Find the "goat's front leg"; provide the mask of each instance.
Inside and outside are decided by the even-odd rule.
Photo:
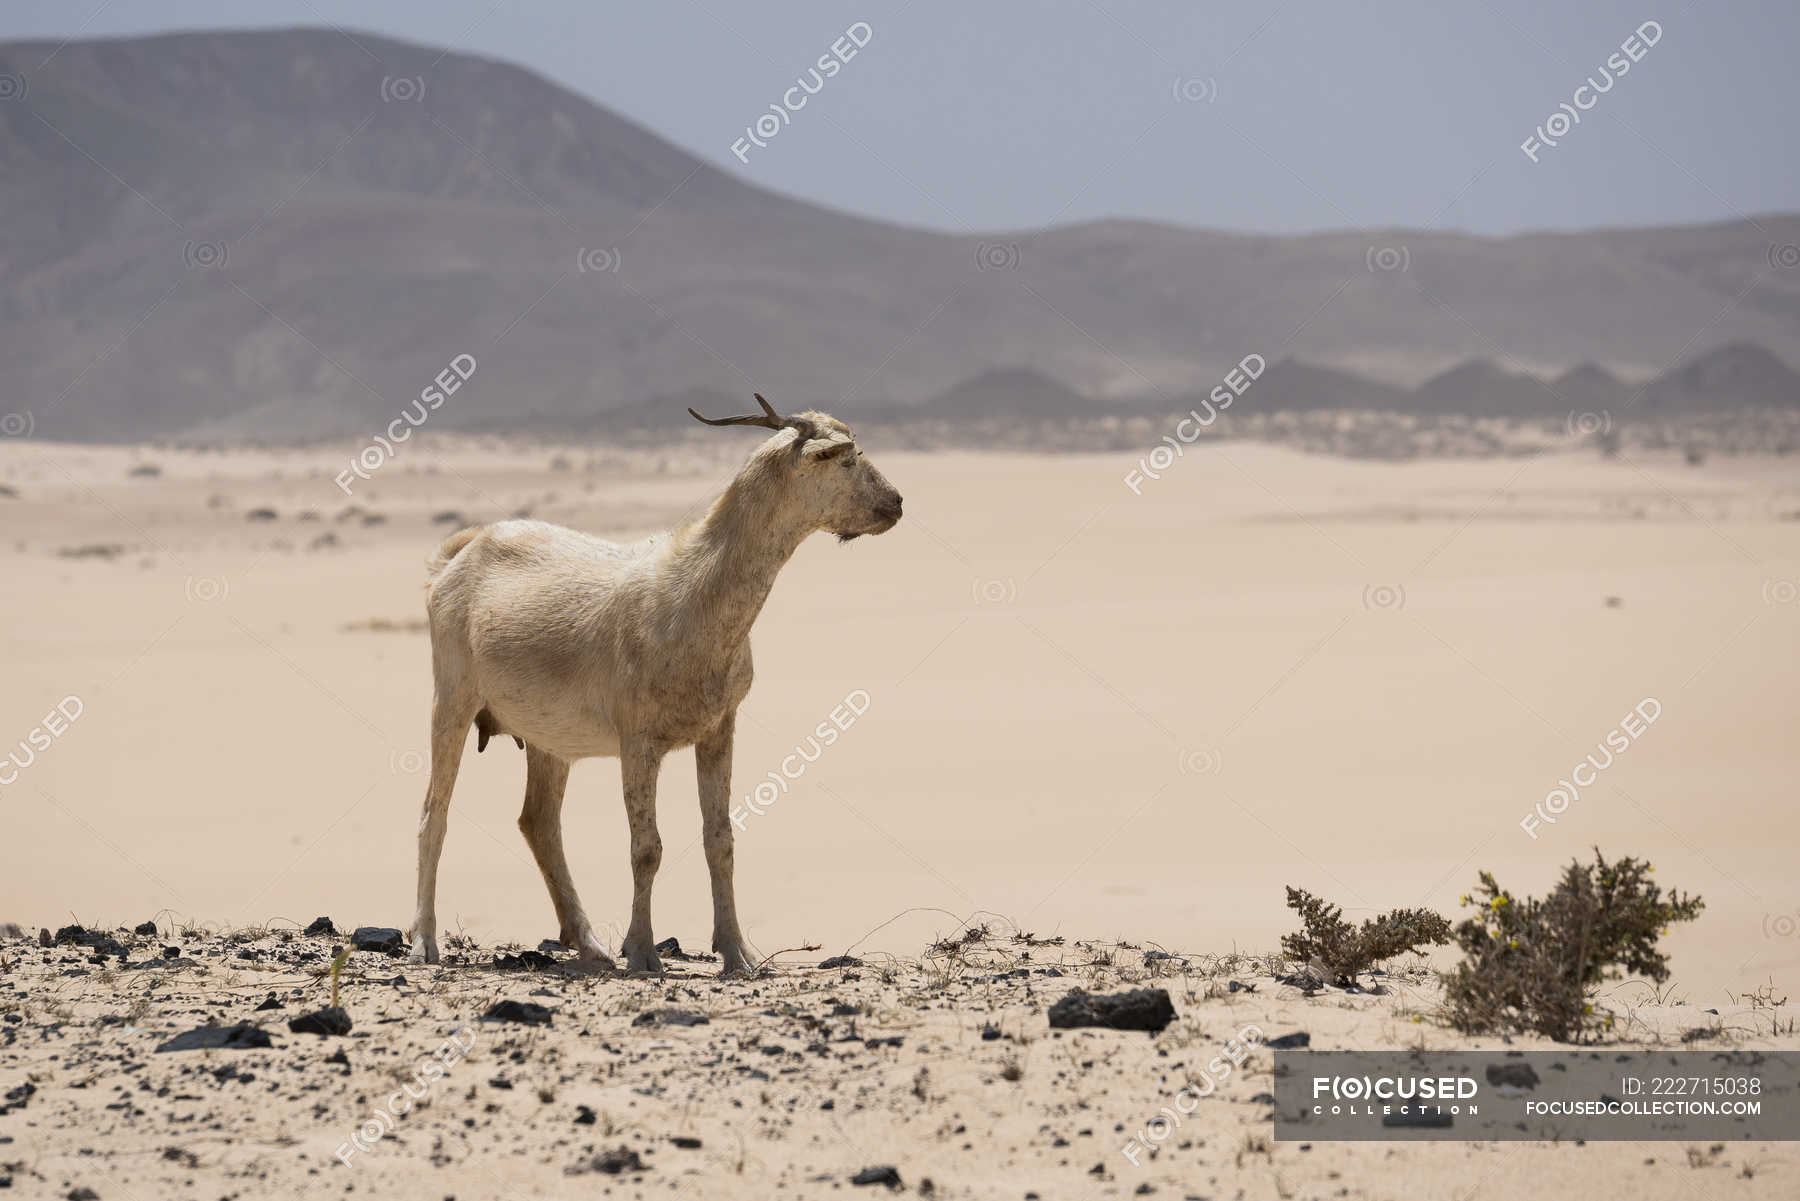
[[[705,850],[710,876],[714,913],[713,950],[721,955],[724,975],[747,974],[751,971],[737,917],[733,879],[734,859],[734,838],[728,810],[734,733],[735,713],[729,713],[714,734],[696,744],[696,761]]]
[[[633,896],[631,920],[622,948],[627,960],[628,970],[660,972],[663,966],[654,948],[651,921],[651,897],[655,874],[660,864],[662,847],[656,825],[656,784],[662,756],[661,749],[628,742],[621,749],[621,770],[623,793],[630,831],[630,856],[633,875]]]

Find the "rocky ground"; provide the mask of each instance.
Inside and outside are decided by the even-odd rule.
[[[753,981],[719,980],[715,961],[665,943],[666,974],[654,978],[577,972],[561,948],[484,948],[456,939],[439,967],[409,963],[395,931],[340,932],[324,919],[311,926],[214,933],[148,922],[134,930],[7,931],[0,943],[0,1187],[19,1195],[82,1199],[282,1197],[321,1194],[445,1198],[605,1196],[803,1197],[903,1191],[923,1197],[1506,1197],[1526,1170],[1539,1196],[1763,1197],[1797,1165],[1792,1146],[1297,1144],[1272,1140],[1270,1051],[1260,1046],[1173,1130],[1150,1122],[1233,1041],[1305,1036],[1314,1048],[1471,1045],[1440,1023],[1435,977],[1422,967],[1370,978],[1369,992],[1297,987],[1278,959],[1176,954],[1126,944],[1044,940],[976,927],[910,961],[782,952]],[[1646,998],[1629,1009],[1625,1045],[1795,1047],[1791,1011],[1765,996],[1713,1014]],[[1176,1012],[1162,1031],[1052,1027],[1052,1008],[1078,988],[1099,995],[1140,988],[1165,989]],[[332,1014],[332,959],[342,947],[338,1010]]]

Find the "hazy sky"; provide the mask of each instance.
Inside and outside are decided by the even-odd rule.
[[[719,0],[616,4],[576,0],[8,0],[0,10],[0,38],[89,37],[196,28],[336,24],[516,61],[634,119],[721,168],[765,186],[856,212],[949,230],[1006,229],[1119,215],[1263,232],[1378,226],[1446,226],[1486,232],[1707,220],[1799,208],[1800,1],[1728,0],[1709,4],[1606,0],[1395,0],[1225,4],[1090,0],[887,0],[833,4],[804,0],[754,6]],[[855,21],[867,22],[873,37],[773,139],[740,163],[731,145]],[[1603,95],[1582,94],[1581,122],[1531,160],[1521,148],[1621,46],[1647,20],[1661,26],[1660,39]]]

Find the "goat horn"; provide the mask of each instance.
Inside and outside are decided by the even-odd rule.
[[[743,414],[720,419],[709,419],[690,407],[686,410],[698,421],[713,426],[747,425],[779,430],[785,428],[794,428],[802,441],[816,437],[816,428],[810,420],[792,416],[783,418],[760,393],[754,393],[763,413]]]
[[[785,418],[779,417],[774,409],[760,393],[754,393],[755,398],[770,419],[775,424],[775,428],[790,427],[796,430],[800,444],[817,436],[817,430],[813,423],[807,419],[791,415]]]

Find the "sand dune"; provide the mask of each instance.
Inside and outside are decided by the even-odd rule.
[[[1675,937],[1680,984],[1710,1001],[1794,969],[1800,942],[1768,935],[1798,904],[1787,865],[1794,653],[1800,640],[1800,524],[1778,518],[1799,484],[1788,461],[1590,457],[1376,466],[1235,443],[1195,450],[1134,496],[1126,456],[876,455],[909,497],[909,519],[891,536],[840,547],[821,537],[803,547],[758,624],[759,679],[743,714],[735,787],[746,797],[849,691],[867,690],[869,712],[740,832],[740,887],[748,934],[761,945],[848,944],[893,913],[917,905],[1002,912],[1028,929],[1098,931],[1189,946],[1270,950],[1284,923],[1282,883],[1332,893],[1353,912],[1409,903],[1449,909],[1482,865],[1531,890],[1591,844],[1653,858],[1674,882],[1708,896],[1707,920]],[[646,452],[451,441],[387,467],[347,497],[331,480],[356,448],[217,453],[0,443],[9,547],[1,726],[16,744],[65,696],[85,711],[5,792],[11,831],[0,913],[26,922],[117,921],[164,909],[216,924],[308,917],[320,907],[381,924],[405,924],[429,689],[427,637],[417,632],[423,561],[450,510],[478,520],[519,511],[625,536],[677,521],[720,486],[744,448],[725,438],[705,463]],[[444,870],[442,913],[477,936],[532,941],[548,932],[549,908],[514,822],[523,761],[508,748],[466,758]],[[578,767],[568,807],[571,856],[592,911],[622,918],[626,892],[622,814],[610,760]],[[709,919],[690,759],[679,754],[664,772],[660,923],[693,941]],[[1661,719],[1558,823],[1529,836],[1519,822],[1645,696],[1661,701]],[[888,930],[896,949],[920,943],[939,918]],[[61,558],[61,550],[117,546],[112,557]]]
[[[1272,952],[1289,925],[1284,883],[1327,894],[1354,916],[1415,904],[1451,913],[1482,867],[1529,893],[1590,846],[1651,858],[1666,884],[1705,894],[1705,915],[1674,933],[1672,985],[1618,984],[1607,997],[1642,1014],[1633,1044],[1715,1022],[1751,1038],[1800,965],[1791,793],[1800,546],[1791,460],[1643,455],[1372,463],[1229,442],[1197,447],[1133,493],[1131,455],[872,454],[907,496],[908,517],[892,534],[847,545],[812,539],[783,576],[755,632],[760,677],[740,717],[738,891],[748,937],[787,968],[755,984],[718,985],[704,962],[667,981],[565,980],[548,1003],[579,1016],[544,1034],[489,1036],[446,1098],[353,1171],[395,1196],[499,1195],[483,1172],[557,1195],[564,1169],[623,1144],[649,1162],[637,1189],[721,1196],[828,1193],[874,1162],[954,1196],[1129,1194],[1145,1183],[1174,1195],[1417,1195],[1406,1180],[1473,1189],[1525,1167],[1544,1196],[1689,1195],[1639,1147],[1457,1149],[1262,1146],[1253,1074],[1195,1130],[1195,1145],[1132,1167],[1115,1146],[1182,1081],[1162,1049],[1219,1039],[1246,1020],[1311,1029],[1319,1046],[1463,1045],[1439,1024],[1428,971],[1384,997],[1305,996],[1265,979],[1254,999],[1217,993],[1222,954]],[[359,957],[347,1001],[372,1042],[329,1085],[226,1095],[231,1065],[274,1080],[311,1080],[326,1052],[296,1038],[269,1052],[208,1052],[201,1077],[156,1055],[145,1081],[203,1101],[183,1139],[93,1111],[113,1094],[75,1087],[112,1060],[201,1020],[238,1021],[265,990],[317,1002],[319,962],[275,935],[324,911],[346,928],[410,920],[414,826],[424,784],[429,645],[419,626],[424,556],[454,523],[523,512],[625,537],[682,520],[729,478],[746,444],[724,438],[668,451],[440,438],[344,490],[334,482],[357,446],[218,452],[0,442],[7,558],[0,732],[27,766],[6,768],[0,919],[36,926],[194,925],[181,939],[203,968],[173,970],[164,989],[24,940],[0,948],[1,1005],[28,1020],[0,1065],[43,1091],[3,1124],[36,1159],[19,1184],[124,1195],[155,1151],[158,1187],[342,1184],[331,1148],[364,1117],[371,1090],[498,996],[543,1000],[535,986],[456,968],[395,970]],[[1046,983],[987,985],[1017,946],[950,980],[917,951],[970,920],[1039,936],[1122,938],[1139,952],[1046,951],[1096,985],[1142,982],[1144,946],[1206,950],[1171,982],[1188,1044],[1083,1033],[1060,1045],[1041,1028]],[[491,948],[555,935],[549,904],[515,824],[523,758],[503,740],[463,764],[440,889],[441,922]],[[588,908],[616,949],[629,892],[616,768],[602,759],[576,769],[566,812],[570,857]],[[796,1038],[787,1015],[845,1002],[910,1040],[841,1070],[762,1082],[714,1062]],[[710,915],[688,752],[663,773],[657,934],[704,947]],[[1521,824],[1624,717],[1653,699],[1656,719],[1553,823]],[[1708,1196],[1764,1196],[1778,1149],[1698,1153]],[[654,1001],[710,1008],[716,1025],[646,1041],[627,1022]],[[832,709],[860,690],[862,716],[801,773],[781,766]],[[803,966],[848,950],[894,969],[853,979]],[[208,942],[201,931],[272,925],[253,944]],[[605,1115],[607,1130],[571,1125],[578,1103]],[[157,1101],[158,1123],[192,1111]]]

